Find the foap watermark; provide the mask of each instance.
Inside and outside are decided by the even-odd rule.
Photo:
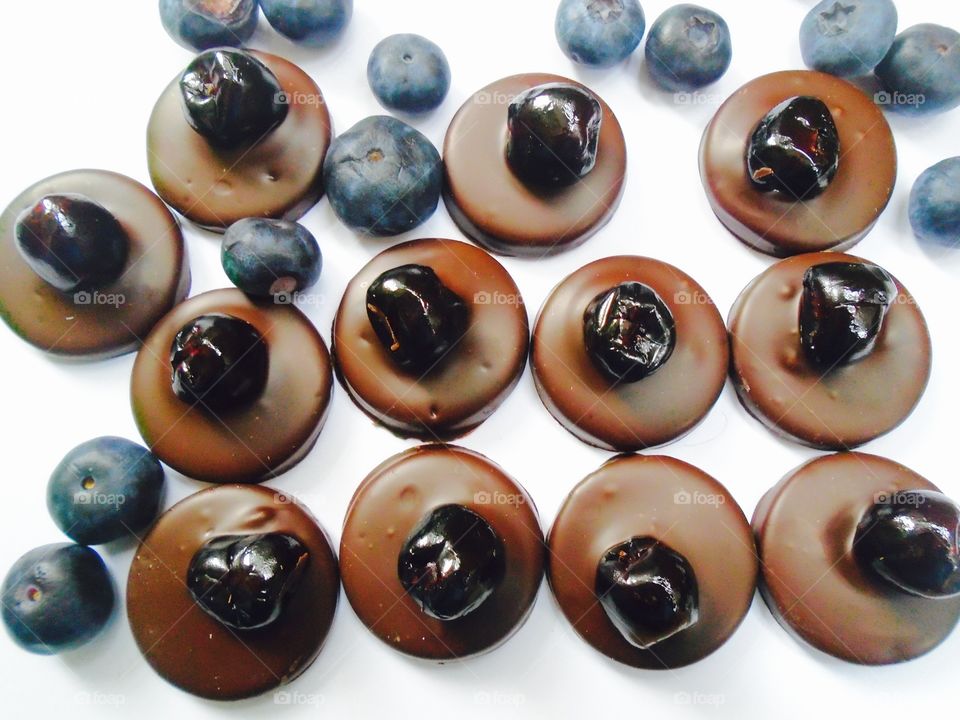
[[[518,306],[523,304],[523,300],[520,294],[505,293],[498,291],[494,292],[484,291],[480,291],[474,294],[473,300],[476,305]]]
[[[82,706],[92,706],[119,707],[126,704],[126,696],[122,694],[95,692],[88,692],[84,691],[76,694],[74,697],[75,704]]]
[[[280,291],[272,294],[274,304],[281,305],[318,306],[323,303],[325,298],[322,294],[297,291]]]
[[[273,701],[275,705],[299,706],[307,706],[318,707],[324,704],[325,700],[323,694],[286,691],[276,691],[273,696]]]
[[[880,491],[874,495],[874,500],[875,504],[884,505],[912,506],[918,507],[926,503],[926,497],[918,492],[913,492],[899,490],[895,491]]]
[[[713,93],[689,92],[676,92],[673,96],[673,103],[680,106],[719,106],[724,100],[723,96]]]
[[[726,503],[726,498],[723,494],[709,493],[705,493],[700,491],[690,492],[685,490],[681,490],[674,494],[674,504],[679,505],[708,506],[718,507]]]
[[[514,93],[507,93],[500,91],[484,91],[476,92],[472,97],[474,103],[480,105],[509,105],[519,96]]]
[[[499,491],[492,492],[486,491],[478,491],[474,496],[474,502],[478,505],[494,505],[519,506],[525,504],[526,500],[522,494],[516,493],[506,493]]]
[[[719,707],[725,703],[725,695],[718,693],[688,692],[679,692],[674,694],[674,703],[678,705],[690,705]]]
[[[519,708],[526,702],[526,698],[525,694],[517,692],[487,691],[479,691],[474,694],[474,703],[479,706],[488,707],[513,708]]]
[[[679,305],[711,305],[714,303],[707,294],[698,290],[693,291],[685,289],[676,292],[674,295],[674,302]]]
[[[124,294],[120,293],[105,293],[98,291],[79,291],[74,294],[73,299],[75,305],[82,306],[106,306],[116,308],[126,304],[126,298]]]
[[[118,507],[124,504],[126,499],[124,494],[116,493],[105,493],[94,490],[92,488],[75,492],[73,496],[73,503],[77,505],[89,505],[111,507]]]
[[[914,107],[922,106],[926,101],[925,95],[918,93],[914,93],[892,92],[884,90],[874,93],[874,101],[877,105],[885,107],[897,106]]]
[[[274,99],[275,103],[283,105],[294,106],[321,106],[325,104],[323,96],[317,93],[291,92],[281,91],[275,94]]]

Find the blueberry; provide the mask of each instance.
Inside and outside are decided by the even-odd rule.
[[[215,313],[198,317],[185,324],[173,340],[170,355],[173,393],[186,403],[194,404],[199,403],[213,412],[234,409],[250,403],[262,393],[268,377],[269,357],[265,341],[257,329],[244,320],[228,315]]]
[[[185,116],[191,127],[213,144],[228,148],[257,141],[286,118],[288,110],[278,78],[261,62],[245,51],[220,48],[202,52],[188,66],[182,75],[179,84]]]
[[[353,0],[260,0],[260,4],[270,25],[281,34],[294,41],[314,46],[327,44],[342,32],[351,19],[353,8]]]
[[[402,585],[425,614],[440,620],[456,620],[474,611],[489,597],[504,578],[506,568],[504,543],[487,521],[475,512],[461,505],[446,505],[437,508],[426,515],[406,540],[398,559],[398,574]]]
[[[438,205],[442,184],[442,164],[438,151],[425,136],[404,122],[388,116],[372,116],[359,122],[333,141],[326,157],[323,170],[324,184],[332,208],[341,221],[357,231],[376,236],[392,236],[414,229],[430,217]]]
[[[100,205],[87,197],[75,194],[46,195],[33,206],[23,211],[17,219],[15,229],[16,244],[20,254],[33,271],[49,284],[64,292],[103,287],[118,278],[126,265],[129,249],[129,239],[124,229],[112,214]]]
[[[841,364],[850,364],[867,356],[873,351],[883,326],[884,319],[898,294],[897,286],[888,273],[878,266],[868,263],[829,262],[811,266],[804,275],[799,314],[799,327],[801,344],[809,358],[822,368],[831,369]]]
[[[627,641],[638,648],[646,649],[696,624],[699,618],[699,594],[695,573],[686,558],[661,542],[651,537],[633,537],[608,549],[599,560],[595,582],[595,592],[607,616]]]
[[[113,583],[108,570],[97,552],[87,547],[73,544],[50,544],[33,549],[18,559],[7,573],[2,586],[2,616],[5,626],[15,642],[26,650],[40,654],[53,654],[83,645],[95,637],[105,626],[111,614],[115,600]]]
[[[727,71],[732,59],[732,47],[730,31],[725,21],[713,11],[695,5],[683,4],[669,8],[653,24],[648,35],[645,51],[646,64],[651,77],[665,89],[673,91],[693,91],[715,82]]]
[[[456,345],[467,329],[469,318],[469,308],[463,299],[447,288],[431,268],[412,264],[398,267],[384,272],[369,287],[365,296],[368,317],[380,342],[391,358],[400,368],[414,372],[425,372],[441,361]]]
[[[584,342],[591,359],[600,371],[616,382],[636,382],[656,372],[670,357],[676,345],[676,334],[674,317],[659,295],[650,287],[638,282],[626,282],[598,295],[587,308],[584,314]]]
[[[555,34],[562,51],[574,62],[601,68],[610,67],[626,59],[639,45],[646,27],[644,12],[637,0],[561,0],[555,19]]]
[[[188,571],[187,586],[194,599],[203,610],[227,626],[242,630],[249,630],[268,626],[279,618],[285,605],[296,590],[309,560],[307,548],[295,537],[278,532],[258,535],[216,537],[204,544],[192,558]]]
[[[378,43],[370,55],[367,67],[367,79],[372,91],[382,105],[391,110],[413,113],[427,112],[439,106],[446,96],[450,86],[450,69],[446,58],[440,47],[426,38],[413,34],[397,34],[388,37]]]
[[[898,21],[898,13],[892,0],[822,0],[805,16],[800,29],[800,41],[801,51],[805,64],[812,69],[843,77],[856,77],[869,74],[889,51],[895,37]]]
[[[758,124],[751,136],[747,152],[747,163],[750,179],[754,187],[761,192],[780,192],[790,201],[809,199],[819,194],[828,187],[839,167],[841,149],[838,130],[829,108],[818,97],[798,96],[786,99],[771,110]]]
[[[954,157],[939,162],[922,173],[915,183],[910,195],[909,212],[910,221],[914,232],[920,239],[948,246],[960,245],[960,157]]]
[[[314,285],[321,275],[322,258],[319,246],[313,235],[303,226],[294,222],[260,218],[247,218],[232,224],[225,233],[221,247],[221,262],[228,277],[238,288],[254,297],[272,297],[294,293]]]
[[[507,158],[513,172],[527,184],[551,188],[571,185],[589,173],[596,163],[602,118],[602,108],[597,98],[586,89],[566,83],[548,83],[531,88],[514,99],[508,107],[507,127],[508,131]]]
[[[251,37],[257,25],[259,14],[258,0],[160,0],[159,7],[162,23],[169,35],[177,42],[185,47],[202,50],[218,46],[241,46]]]
[[[95,545],[138,534],[151,524],[158,512],[164,484],[164,472],[158,460],[144,447],[120,437],[101,437],[83,443],[68,452],[52,473],[47,488],[47,503],[49,511],[58,527],[73,540],[84,545]]]
[[[875,69],[876,75],[888,93],[889,107],[907,114],[926,115],[947,111],[960,105],[960,34],[953,29],[933,24],[920,24],[909,28],[896,37],[889,52]]]

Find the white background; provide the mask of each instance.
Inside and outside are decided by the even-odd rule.
[[[619,665],[594,651],[573,633],[544,585],[529,623],[506,645],[482,658],[441,666],[422,664],[390,650],[365,630],[343,598],[327,645],[314,665],[288,688],[292,707],[276,707],[273,695],[230,705],[203,701],[176,690],[153,673],[134,647],[122,608],[101,639],[58,658],[25,654],[0,634],[0,699],[5,717],[89,717],[130,713],[141,719],[175,716],[253,717],[276,712],[303,717],[567,717],[623,715],[629,717],[802,717],[826,707],[832,716],[891,717],[943,712],[960,663],[960,632],[926,657],[897,667],[863,668],[842,663],[794,641],[777,625],[758,596],[739,632],[715,654],[689,669],[647,673]],[[355,17],[341,41],[324,51],[295,47],[262,23],[250,46],[288,56],[318,80],[340,131],[370,114],[383,113],[364,81],[367,56],[378,39],[396,32],[419,32],[444,47],[452,68],[453,88],[440,110],[412,122],[440,148],[449,119],[472,92],[500,77],[524,71],[557,72],[584,81],[607,100],[623,124],[629,150],[629,175],[622,207],[602,232],[576,250],[545,260],[503,260],[526,298],[531,319],[553,285],[586,262],[615,253],[646,254],[676,264],[704,285],[725,316],[740,289],[772,262],[735,241],[711,214],[697,175],[697,147],[703,128],[720,101],[748,79],[770,71],[802,67],[796,32],[813,0],[710,0],[733,29],[734,59],[731,71],[694,106],[681,106],[647,80],[640,50],[628,63],[604,72],[577,68],[559,51],[553,35],[554,0],[486,0],[479,2],[356,0]],[[36,0],[5,3],[0,43],[4,101],[0,119],[0,204],[46,175],[83,166],[113,169],[148,183],[144,137],[148,116],[159,92],[192,57],[165,35],[153,0]],[[2,480],[0,569],[34,546],[64,539],[45,512],[45,486],[50,471],[66,450],[95,435],[115,434],[138,439],[127,399],[132,355],[98,364],[64,365],[42,356],[0,326],[2,385],[0,476]],[[905,425],[864,449],[902,461],[958,498],[956,405],[960,392],[956,283],[960,268],[960,253],[920,247],[910,232],[905,210],[910,186],[923,168],[960,151],[957,112],[926,119],[891,118],[900,151],[900,180],[891,204],[874,231],[854,251],[891,270],[915,294],[929,322],[935,347],[934,377],[918,409]],[[610,456],[573,438],[541,407],[528,370],[516,390],[491,419],[461,442],[500,463],[531,492],[547,529],[568,490]],[[337,543],[350,494],[367,472],[386,457],[413,445],[370,423],[338,385],[327,425],[307,461],[270,484],[303,498]],[[815,452],[776,439],[744,413],[729,383],[714,411],[692,434],[662,451],[696,464],[725,483],[749,516],[764,490]],[[361,240],[339,224],[324,199],[304,220],[322,245],[326,267],[311,302],[302,306],[326,337],[346,281],[377,251],[403,239]],[[196,293],[228,284],[218,262],[218,237],[186,227]],[[900,2],[901,29],[924,20],[960,27],[960,6],[932,0]],[[410,237],[462,237],[442,208]],[[133,549],[130,543],[103,553],[122,589]],[[169,472],[166,505],[202,488],[200,484]],[[649,24],[671,2],[643,0]]]

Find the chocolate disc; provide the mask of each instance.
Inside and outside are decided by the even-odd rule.
[[[173,208],[198,225],[219,232],[238,220],[249,217],[263,217],[298,220],[322,197],[322,166],[331,138],[331,120],[321,91],[305,72],[285,59],[262,52],[250,51],[251,55],[263,62],[277,77],[290,107],[284,122],[251,147],[216,149],[186,122],[177,77],[163,92],[152,113],[147,130],[149,172],[158,194]]]
[[[227,485],[203,490],[181,501],[160,517],[139,546],[131,566],[127,584],[127,612],[134,639],[148,662],[162,677],[183,690],[202,697],[220,700],[240,699],[264,693],[301,675],[316,658],[332,624],[339,594],[337,559],[322,528],[306,510],[270,489],[256,486]],[[262,628],[240,631],[221,623],[196,603],[187,586],[188,571],[195,552],[215,537],[278,533],[292,536],[305,546],[308,556],[305,570],[277,620]]]
[[[765,495],[758,506],[752,521],[762,562],[761,594],[783,628],[823,651],[846,661],[871,665],[899,662],[920,656],[942,642],[960,620],[960,597],[932,599],[910,595],[896,590],[864,572],[854,558],[852,549],[856,528],[863,514],[881,498],[912,490],[938,490],[933,484],[910,470],[888,459],[861,453],[844,453],[815,459],[792,471]]]
[[[406,654],[433,660],[462,658],[493,649],[511,636],[525,620],[533,606],[542,578],[544,562],[544,540],[533,502],[523,488],[482,455],[456,446],[430,445],[414,448],[390,458],[370,473],[357,490],[349,506],[341,540],[342,575],[346,595],[358,617],[381,641]],[[506,571],[503,580],[480,606],[460,619],[443,621],[427,615],[406,592],[398,576],[398,557],[408,537],[426,515],[440,506],[459,504],[480,515],[500,538],[505,549]]]
[[[540,399],[558,422],[583,441],[608,450],[631,451],[666,443],[685,434],[704,418],[723,390],[728,364],[728,346],[723,319],[702,287],[679,269],[656,260],[634,256],[616,256],[592,262],[567,277],[552,291],[540,312],[533,335],[531,365]],[[638,281],[654,289],[672,313],[676,326],[676,345],[670,358],[655,373],[636,382],[613,384],[592,362],[584,342],[584,311],[598,295],[626,281]]]
[[[190,271],[182,235],[177,221],[158,197],[140,183],[117,173],[95,170],[77,170],[56,175],[39,182],[21,193],[0,216],[0,316],[23,339],[44,351],[58,356],[91,360],[109,358],[135,350],[159,319],[186,296],[190,285]],[[15,234],[17,217],[45,196],[54,194],[80,194],[101,205],[117,219],[129,239],[129,250],[125,266],[119,278],[105,287],[66,294],[46,282],[27,265],[17,248]]]
[[[619,456],[606,463],[576,486],[562,506],[548,537],[548,582],[564,614],[581,637],[601,653],[627,665],[649,669],[670,669],[694,663],[718,649],[734,633],[750,607],[756,586],[758,563],[750,527],[737,502],[719,482],[691,465],[667,456]],[[607,550],[636,536],[648,536],[663,542],[686,559],[695,574],[699,592],[699,616],[696,624],[644,650],[628,642],[605,613],[594,591],[598,565]]]
[[[833,262],[866,262],[860,258],[840,253],[810,253],[780,261],[753,280],[741,294],[729,314],[729,328],[732,352],[731,374],[740,400],[750,413],[775,432],[797,442],[819,448],[842,449],[858,446],[895,428],[913,411],[927,384],[931,368],[931,345],[926,323],[913,297],[897,282],[899,294],[887,315],[874,351],[864,359],[826,371],[812,364],[801,346],[799,332],[799,308],[804,273],[811,265]]]
[[[530,188],[511,170],[506,156],[508,107],[516,96],[537,85],[561,82],[584,88],[573,80],[550,74],[534,73],[511,76],[493,83],[474,94],[453,118],[446,135],[443,154],[446,179],[444,197],[447,208],[459,228],[469,237],[492,251],[507,255],[544,256],[572,248],[582,243],[606,223],[618,206],[623,190],[626,171],[626,153],[624,137],[618,120],[607,104],[599,99],[603,114],[595,168],[570,187],[545,191]]]
[[[133,412],[142,437],[157,457],[171,467],[189,477],[209,482],[257,482],[283,473],[302,459],[312,447],[325,420],[333,385],[331,363],[325,343],[308,318],[295,306],[256,302],[235,288],[203,293],[179,305],[156,326],[138,355],[133,369],[131,393]],[[215,414],[202,406],[187,404],[172,391],[170,353],[174,337],[186,323],[203,314],[223,313],[250,323],[262,336],[268,351],[269,373],[263,393],[248,406]]]
[[[471,430],[490,416],[516,386],[524,367],[529,343],[529,330],[525,307],[517,286],[502,265],[484,251],[459,240],[427,239],[401,243],[377,255],[356,275],[346,288],[333,325],[333,346],[338,377],[355,403],[375,420],[400,435],[432,440],[450,440]],[[424,374],[401,370],[392,360],[378,338],[367,315],[366,295],[368,286],[383,272],[408,264],[430,266],[443,284],[469,305],[469,328],[462,338],[436,366]]]
[[[700,173],[709,201],[718,218],[736,237],[760,251],[777,257],[830,249],[845,250],[860,241],[871,229],[889,201],[896,181],[897,157],[893,135],[881,109],[860,88],[831,75],[809,71],[782,71],[757,78],[736,91],[720,108],[705,131],[700,148]],[[831,112],[839,134],[841,156],[838,171],[826,189],[816,197],[802,201],[782,194],[759,192],[751,183],[746,160],[749,141],[760,120],[780,103],[794,96],[813,96],[823,101]]]

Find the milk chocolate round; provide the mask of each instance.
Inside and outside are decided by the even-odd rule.
[[[541,583],[544,565],[544,540],[533,501],[525,490],[496,465],[478,453],[457,446],[424,445],[396,455],[372,471],[357,489],[348,509],[341,539],[340,553],[344,588],[348,599],[361,621],[383,642],[405,654],[438,661],[460,659],[496,648],[518,630],[530,613]],[[410,534],[432,510],[448,505],[462,505],[484,519],[502,541],[506,566],[503,579],[478,608],[456,620],[441,620],[427,615],[404,588],[398,575],[398,558]]]
[[[712,477],[685,462],[666,456],[621,455],[609,461],[575,487],[565,501],[548,535],[548,581],[563,613],[583,639],[604,655],[627,665],[648,669],[671,669],[697,662],[718,649],[735,632],[751,605],[757,581],[758,562],[750,526],[735,499]],[[596,595],[595,580],[600,559],[611,548],[634,537],[653,537],[684,557],[694,572],[698,589],[698,618],[695,624],[644,650],[630,643],[607,616]]]
[[[445,176],[444,201],[454,221],[467,236],[491,251],[507,255],[544,256],[575,247],[585,241],[607,222],[619,204],[623,191],[626,172],[626,147],[620,124],[608,105],[598,97],[603,114],[595,167],[571,186],[551,190],[528,186],[511,170],[506,153],[508,138],[508,107],[517,96],[538,85],[549,83],[565,83],[588,90],[585,86],[560,76],[541,73],[530,73],[508,77],[491,84],[476,93],[461,107],[448,128],[443,149]]]
[[[896,181],[897,155],[893,134],[880,108],[860,88],[832,75],[805,70],[777,72],[757,78],[739,89],[722,105],[705,130],[700,149],[700,174],[708,198],[717,217],[736,237],[761,252],[779,257],[831,249],[844,250],[854,245],[869,232],[888,203]],[[839,169],[827,188],[816,197],[802,201],[786,194],[760,192],[751,181],[747,163],[747,147],[758,123],[780,103],[798,95],[818,98],[829,108],[838,131],[840,144]]]
[[[127,582],[127,613],[136,644],[154,670],[170,683],[194,695],[217,700],[234,700],[258,695],[295,679],[313,663],[332,625],[339,593],[338,561],[323,530],[306,509],[268,488],[242,485],[222,485],[189,496],[161,516],[136,550]],[[263,534],[280,533],[296,538],[307,549],[308,557],[302,576],[276,620],[263,628],[241,630],[229,627],[204,610],[187,589],[188,571],[195,553],[210,540],[220,537]]]
[[[856,447],[895,428],[911,413],[925,390],[931,370],[931,343],[925,320],[913,297],[897,282],[898,295],[885,319],[873,352],[863,359],[827,371],[811,362],[801,345],[799,330],[799,310],[804,273],[813,265],[834,262],[866,262],[851,255],[830,252],[805,254],[782,260],[753,280],[741,294],[728,315],[731,351],[730,373],[743,407],[770,429],[789,439],[817,448],[840,449]]]
[[[591,445],[615,451],[632,451],[667,443],[687,433],[705,417],[721,393],[728,368],[728,345],[722,317],[702,287],[680,270],[664,262],[637,256],[615,256],[592,262],[565,278],[551,293],[544,304],[535,325],[530,362],[538,393],[550,413],[570,432]],[[584,339],[584,312],[596,297],[621,283],[631,281],[643,283],[654,290],[668,307],[675,321],[676,346],[669,358],[656,372],[636,382],[613,383],[591,360]]]
[[[331,362],[325,343],[308,318],[293,305],[254,300],[236,289],[221,289],[198,295],[177,306],[155,327],[138,355],[132,371],[131,397],[135,421],[146,444],[160,460],[188,477],[211,483],[256,482],[281,474],[301,460],[313,446],[325,420],[333,387]],[[268,351],[268,375],[264,390],[252,403],[232,410],[213,412],[201,404],[186,403],[173,392],[170,353],[174,338],[183,326],[201,315],[221,313],[250,323],[261,335]]]
[[[98,170],[77,170],[59,174],[36,183],[13,200],[0,217],[0,317],[24,340],[44,351],[65,359],[97,360],[124,354],[135,350],[159,319],[187,295],[190,284],[190,271],[182,233],[176,219],[156,195],[138,182],[117,173]],[[18,216],[47,195],[80,194],[102,206],[116,218],[128,237],[129,249],[125,265],[117,279],[103,287],[66,293],[47,283],[29,267],[18,250],[15,235]]]
[[[529,329],[525,306],[516,284],[500,263],[483,250],[463,242],[444,239],[422,239],[399,244],[375,256],[348,284],[333,324],[332,343],[338,377],[352,399],[365,413],[397,434],[429,440],[449,440],[467,433],[488,418],[516,386],[525,365],[529,341]],[[469,306],[469,327],[460,340],[440,362],[424,374],[402,370],[396,365],[376,335],[367,313],[367,288],[384,272],[411,263],[431,268],[443,284]]]
[[[766,494],[756,509],[752,522],[762,563],[761,594],[775,617],[786,630],[822,651],[846,661],[872,666],[909,660],[929,651],[945,639],[960,619],[960,597],[930,599],[896,590],[859,566],[852,551],[857,526],[865,512],[876,503],[910,490],[938,490],[933,484],[907,468],[883,457],[853,452],[817,458],[792,471]]]
[[[154,108],[147,130],[148,162],[151,179],[159,195],[174,209],[199,226],[219,232],[238,220],[249,217],[265,217],[297,221],[322,197],[322,165],[331,140],[332,124],[322,93],[312,79],[299,67],[281,57],[251,50],[251,55],[266,65],[278,79],[289,107],[286,119],[263,137],[249,144],[227,149],[215,147],[189,125],[185,117],[178,77],[166,88]]]

